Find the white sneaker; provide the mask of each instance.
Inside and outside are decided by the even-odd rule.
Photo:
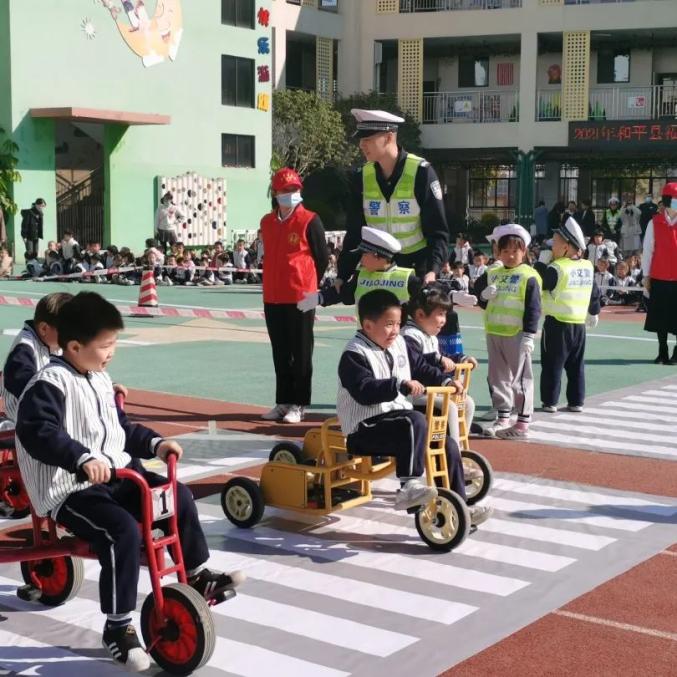
[[[546,413],[557,413],[558,410],[556,405],[542,405],[541,410]]]
[[[282,404],[276,404],[272,409],[262,415],[261,418],[264,420],[277,421],[282,419],[287,413],[289,411],[290,405]]]
[[[142,647],[139,641],[134,626],[130,625],[114,628],[105,627],[102,638],[102,644],[116,663],[120,664],[129,671],[137,673],[142,672],[149,669],[151,664],[149,656]]]
[[[405,510],[412,507],[428,504],[436,498],[438,494],[436,487],[427,485],[421,479],[415,478],[407,481],[404,486],[397,491],[395,499],[394,510]]]
[[[492,408],[480,417],[476,417],[477,419],[482,421],[493,422],[497,420],[498,416],[498,411]]]
[[[475,527],[484,522],[492,516],[493,512],[493,507],[484,505],[475,505],[468,508],[470,515],[471,521],[471,525]]]
[[[282,419],[282,422],[289,424],[296,424],[302,422],[304,418],[304,407],[297,405],[290,405],[288,410]]]
[[[499,432],[503,430],[511,427],[511,422],[509,418],[500,418],[491,426],[485,428],[484,431],[485,435],[489,437],[495,438]]]

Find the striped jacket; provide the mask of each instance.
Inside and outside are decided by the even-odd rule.
[[[124,413],[116,408],[112,381],[106,372],[80,373],[63,358],[53,356],[48,365],[35,375],[26,388],[19,402],[16,427],[18,460],[24,482],[33,507],[38,515],[56,515],[62,504],[71,494],[91,486],[88,481],[78,482],[75,473],[82,463],[93,458],[107,461],[111,467],[122,468],[130,464],[132,457],[151,458],[161,438],[154,431],[129,421]]]
[[[410,351],[414,350],[422,355],[426,362],[435,367],[440,367],[441,357],[446,356],[458,363],[465,361],[466,355],[462,353],[457,353],[450,355],[442,354],[440,350],[439,341],[437,336],[431,336],[421,329],[411,318],[401,329],[401,334],[405,339]]]
[[[40,339],[35,330],[33,321],[27,321],[16,337],[10,349],[0,381],[0,394],[4,400],[6,415],[12,422],[16,422],[17,411],[19,399],[26,386],[34,375],[49,362],[50,354],[48,346]]]

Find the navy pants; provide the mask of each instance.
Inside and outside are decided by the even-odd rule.
[[[405,479],[424,476],[425,470],[425,459],[427,435],[427,422],[424,414],[414,410],[398,410],[378,415],[362,421],[355,432],[347,436],[347,452],[357,455],[396,457],[396,474],[398,478]],[[445,443],[450,485],[453,491],[465,499],[465,484],[459,446],[447,435]]]
[[[101,568],[99,587],[101,610],[107,614],[121,614],[131,612],[136,608],[142,539],[138,524],[141,518],[139,489],[130,480],[120,480],[107,485],[95,485],[71,495],[60,508],[56,517],[57,521],[79,538],[89,543],[98,558]],[[187,570],[193,569],[206,562],[209,556],[208,546],[199,522],[197,510],[190,489],[179,482],[176,499],[178,526],[185,566]],[[135,459],[129,467],[140,472],[152,487],[166,483],[166,477],[144,470],[139,461]]]
[[[585,324],[562,323],[551,316],[546,316],[541,339],[541,377],[540,381],[541,401],[545,406],[554,406],[558,403],[561,387],[562,372],[565,371],[567,376],[567,405],[572,406],[583,406],[585,397],[584,355],[585,349],[586,333]]]

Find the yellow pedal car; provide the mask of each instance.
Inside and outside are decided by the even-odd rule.
[[[306,433],[303,447],[287,442],[276,445],[271,452],[269,462],[263,466],[259,483],[247,477],[235,477],[226,483],[221,494],[222,507],[227,518],[239,528],[249,528],[261,520],[266,505],[288,510],[321,516],[367,503],[372,500],[371,482],[385,477],[395,472],[395,460],[347,454],[345,440],[336,418],[329,418],[318,428]],[[426,461],[427,483],[438,486],[438,497],[429,504],[409,510],[415,514],[415,525],[422,540],[433,550],[450,551],[465,539],[470,529],[470,519],[465,500],[450,489],[445,451],[449,405],[456,389],[448,387],[427,388],[427,410],[428,435]],[[482,458],[472,460],[489,473],[481,485],[488,487],[491,482],[491,469],[487,461]]]

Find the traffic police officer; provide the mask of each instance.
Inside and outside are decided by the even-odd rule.
[[[600,293],[594,282],[594,270],[591,262],[580,257],[585,248],[585,237],[578,223],[571,216],[560,229],[555,230],[552,244],[553,260],[544,272],[542,304],[545,317],[541,339],[541,378],[540,383],[542,407],[544,412],[555,413],[560,393],[562,370],[567,372],[567,410],[573,412],[582,412],[585,394],[584,357],[586,334],[586,325],[591,328],[597,326],[600,309]]]
[[[357,122],[356,136],[359,140],[360,148],[368,162],[351,177],[351,195],[347,211],[347,229],[343,249],[338,262],[337,288],[341,286],[354,272],[360,257],[355,251],[361,241],[361,230],[364,225],[382,230],[394,236],[401,244],[401,251],[394,259],[398,265],[415,269],[417,275],[426,283],[434,281],[442,265],[448,258],[448,230],[442,198],[442,190],[436,173],[427,161],[405,151],[397,143],[397,128],[405,119],[383,111],[355,109],[350,110]]]

